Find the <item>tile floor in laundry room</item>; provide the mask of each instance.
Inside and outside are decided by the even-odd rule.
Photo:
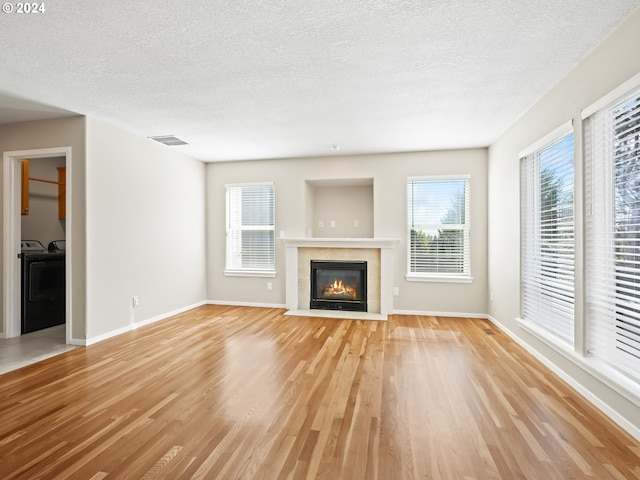
[[[8,372],[45,359],[72,349],[77,347],[65,343],[65,324],[56,326],[22,335],[18,337],[4,339],[0,339],[0,374]]]

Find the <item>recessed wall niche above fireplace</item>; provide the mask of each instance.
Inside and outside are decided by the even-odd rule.
[[[310,260],[310,277],[311,283],[310,294],[310,309],[341,310],[363,312],[367,312],[367,261],[326,261]]]
[[[349,179],[309,180],[305,181],[305,200],[305,227],[308,237],[319,238],[370,238],[374,236],[373,178],[353,178]]]

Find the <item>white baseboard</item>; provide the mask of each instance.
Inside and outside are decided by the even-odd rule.
[[[233,306],[255,307],[266,308],[286,308],[285,304],[258,303],[252,302],[231,301],[215,300],[208,300],[204,303],[212,305]]]
[[[490,315],[485,315],[485,318],[498,328],[560,378],[579,393],[587,400],[618,425],[637,440],[640,441],[640,428],[631,423],[615,409],[594,394],[587,388],[577,381],[536,349]],[[570,360],[575,364],[580,367],[588,373],[596,380],[601,381],[582,365],[574,360]],[[605,384],[609,389],[609,386]]]
[[[140,321],[112,331],[88,339],[84,341],[84,346],[89,346],[136,329],[179,314],[198,307],[204,305],[206,301],[202,301],[194,304],[171,311],[145,320]],[[78,343],[73,343],[78,340],[71,339],[73,345],[82,345]]]

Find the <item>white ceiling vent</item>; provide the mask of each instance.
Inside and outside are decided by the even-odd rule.
[[[157,136],[147,137],[153,140],[157,141],[165,145],[170,146],[188,145],[188,143],[172,135],[166,135],[162,136]]]

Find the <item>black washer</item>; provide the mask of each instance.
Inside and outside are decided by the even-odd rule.
[[[47,250],[38,241],[23,241],[21,257],[22,261],[21,328],[23,334],[65,323],[65,274],[65,250]]]

